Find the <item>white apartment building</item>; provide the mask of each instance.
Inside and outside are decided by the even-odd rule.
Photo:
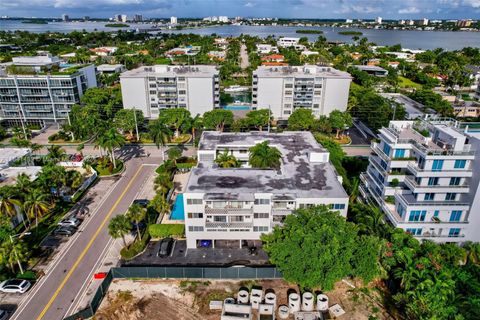
[[[382,19],[383,21],[382,17],[379,17],[375,18],[375,23],[378,24],[382,24]]]
[[[219,88],[219,71],[216,66],[210,65],[176,66],[162,65],[157,65],[153,66],[145,66],[122,73],[120,77],[122,92],[123,104],[124,108],[135,108],[142,111],[146,118],[157,119],[162,109],[173,108],[185,108],[189,110],[192,115],[202,114],[215,108],[219,108],[220,97]]]
[[[278,53],[278,48],[269,44],[257,44],[257,53],[262,54]]]
[[[330,67],[324,67],[312,65],[304,65],[306,66],[286,67],[280,67],[260,66],[253,72],[252,87],[252,104],[254,109],[263,109],[270,108],[273,116],[277,119],[287,119],[296,108],[310,108],[316,117],[323,115],[329,115],[331,111],[336,110],[345,111],[347,107],[350,83],[352,78],[349,73],[337,70]]]
[[[310,132],[295,132],[273,133],[261,132],[239,133],[223,133],[207,131],[202,134],[198,151],[198,164],[191,173],[183,195],[185,214],[185,225],[188,248],[196,248],[202,240],[209,240],[214,247],[231,246],[237,247],[249,243],[258,243],[261,234],[271,232],[274,227],[282,223],[286,216],[296,209],[322,204],[330,206],[334,210],[339,211],[342,216],[346,216],[348,207],[348,197],[333,166],[329,161],[329,152],[318,144]],[[282,154],[281,166],[280,170],[251,168],[248,163],[249,148],[264,141],[269,141],[269,145],[277,148]],[[227,150],[243,163],[242,168],[222,168],[215,164],[216,156]]]
[[[299,42],[300,38],[292,37],[282,37],[277,41],[277,45],[280,47],[285,47],[283,48],[294,46],[299,44]]]
[[[449,242],[480,241],[478,229],[480,222],[480,193],[478,186],[480,177],[480,161],[475,151],[480,147],[480,140],[473,135],[460,130],[461,126],[454,120],[437,118],[436,120],[422,121],[391,121],[388,127],[382,128],[379,132],[379,142],[372,142],[372,153],[366,173],[361,175],[362,185],[360,189],[363,196],[376,202],[385,213],[387,219],[396,227],[404,229],[419,239],[441,242]]]
[[[174,25],[177,24],[178,20],[177,17],[173,16],[170,18],[170,24]]]
[[[54,123],[65,120],[72,106],[80,102],[80,98],[88,88],[97,86],[95,65],[73,65],[63,66],[59,58],[48,55],[34,57],[15,57],[12,62],[0,64],[0,118],[10,125],[17,125],[21,122],[43,125],[49,123]],[[55,67],[55,72],[51,69]]]
[[[218,19],[218,21],[224,23],[228,23],[229,21],[229,20],[228,16],[219,16]]]

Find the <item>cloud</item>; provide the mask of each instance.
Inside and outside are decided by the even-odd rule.
[[[255,6],[255,4],[251,2],[246,2],[244,6],[250,8]]]
[[[405,8],[398,10],[398,13],[401,14],[411,14],[420,13],[420,9],[419,9],[416,7],[409,7]]]
[[[473,7],[474,8],[480,8],[480,0],[465,0],[463,1],[464,5]]]

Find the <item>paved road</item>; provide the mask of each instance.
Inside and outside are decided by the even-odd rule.
[[[62,257],[50,268],[45,277],[41,278],[29,293],[28,297],[19,307],[11,320],[61,320],[83,285],[89,279],[91,271],[107,245],[110,238],[107,231],[108,222],[111,217],[124,213],[135,198],[142,185],[153,172],[162,159],[155,157],[150,158],[135,158],[127,162],[126,171],[110,190],[105,190],[103,203],[93,212],[90,220],[86,221],[77,235],[71,238],[72,244],[62,253]]]
[[[242,44],[240,50],[240,66],[242,70],[243,70],[249,67],[250,64],[249,61],[248,53],[247,48],[245,44]]]
[[[348,156],[362,156],[366,157],[370,155],[371,153],[370,145],[355,145],[357,146],[351,145],[353,146],[343,146],[342,148],[347,155]]]

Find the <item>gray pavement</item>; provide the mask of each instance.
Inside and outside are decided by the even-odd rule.
[[[250,66],[248,54],[247,48],[245,44],[242,44],[240,50],[240,65],[241,69],[245,69],[249,67]]]
[[[83,224],[77,236],[70,239],[69,245],[65,250],[48,270],[45,276],[40,279],[29,293],[27,297],[21,304],[11,319],[16,320],[38,320],[42,319],[51,320],[63,319],[68,308],[75,301],[77,294],[85,283],[89,280],[92,271],[108,245],[111,238],[108,234],[107,229],[108,222],[112,217],[125,212],[147,179],[161,162],[160,158],[155,157],[141,158],[135,158],[125,152],[124,157],[129,160],[126,164],[126,170],[110,190],[102,190],[103,194],[102,203],[91,214],[91,219]]]

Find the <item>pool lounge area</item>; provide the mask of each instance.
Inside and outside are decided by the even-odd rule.
[[[223,107],[225,108],[223,109],[227,110],[234,111],[246,111],[250,110],[250,106],[248,105],[227,105]]]
[[[174,203],[170,216],[170,220],[177,220],[181,221],[185,220],[184,216],[185,216],[184,208],[183,195],[184,194],[180,193],[176,196]]]

